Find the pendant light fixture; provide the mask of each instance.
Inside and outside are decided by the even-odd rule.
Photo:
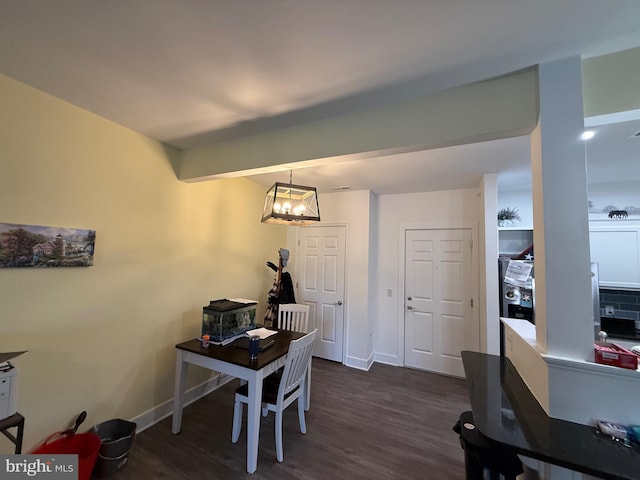
[[[267,191],[261,222],[265,223],[297,226],[310,224],[320,221],[319,209],[316,188],[292,184],[292,171],[290,171],[290,175],[289,184],[277,182]]]

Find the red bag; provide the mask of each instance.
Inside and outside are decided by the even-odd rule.
[[[68,430],[54,433],[48,437],[42,445],[31,452],[33,454],[73,454],[78,455],[78,480],[90,480],[101,445],[101,439],[97,434],[91,433],[86,433],[76,434],[78,427],[86,417],[86,412],[82,412],[77,419],[74,427]],[[61,438],[53,440],[56,436]]]

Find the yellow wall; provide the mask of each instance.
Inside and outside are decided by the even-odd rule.
[[[640,47],[606,55],[586,59],[582,62],[583,74],[584,117],[588,117],[626,111],[640,109],[640,95],[638,95],[638,78],[640,74]]]
[[[267,260],[277,260],[277,248],[286,244],[286,228],[259,223],[265,188],[244,179],[187,184],[177,180],[170,163],[178,153],[152,140],[4,76],[0,77],[0,222],[93,229],[97,232],[93,267],[0,269],[0,351],[30,350],[13,363],[19,367],[18,409],[26,418],[25,452],[38,444],[48,434],[68,427],[80,410],[89,411],[84,428],[111,418],[132,418],[172,398],[175,344],[199,334],[202,306],[212,299],[236,296],[261,300],[257,315],[263,315],[273,272],[264,266]],[[206,379],[203,372],[190,377],[191,385]],[[0,453],[11,453],[10,442],[0,442]]]

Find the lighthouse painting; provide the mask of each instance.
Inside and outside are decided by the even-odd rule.
[[[0,268],[43,267],[57,267],[92,266],[96,234],[95,230],[79,229],[56,227],[0,223]]]

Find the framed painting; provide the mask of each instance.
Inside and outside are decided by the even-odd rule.
[[[66,228],[56,227],[0,223],[0,268],[47,267],[59,267],[92,266],[96,234],[95,230]]]

